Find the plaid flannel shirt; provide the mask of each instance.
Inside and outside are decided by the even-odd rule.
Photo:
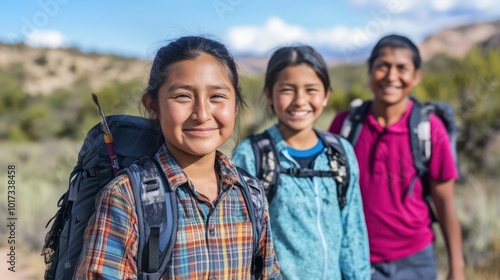
[[[162,279],[251,279],[250,267],[251,268],[253,248],[253,229],[243,196],[239,187],[240,182],[236,169],[227,157],[218,151],[215,165],[221,177],[221,188],[216,202],[212,204],[205,196],[197,192],[185,174],[168,152],[164,145],[156,155],[162,165],[170,187],[178,194],[178,224],[177,237],[171,260],[164,273]],[[138,250],[138,224],[132,187],[126,174],[114,179],[100,194],[96,202],[96,211],[91,218],[85,232],[82,253],[75,274],[75,279],[137,279],[136,257]],[[279,268],[273,246],[269,222],[267,202],[262,219],[263,228],[259,242],[264,263],[262,271],[262,279],[281,279]]]

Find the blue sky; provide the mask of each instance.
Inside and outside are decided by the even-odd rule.
[[[76,46],[85,51],[113,53],[150,59],[158,48],[170,39],[185,35],[210,34],[227,44],[235,54],[267,55],[276,45],[295,43],[307,43],[321,50],[325,55],[348,54],[371,46],[383,35],[394,32],[406,35],[419,43],[427,36],[443,28],[468,23],[500,19],[500,6],[496,0],[441,0],[437,1],[401,0],[348,0],[344,1],[310,0],[188,0],[184,1],[164,0],[139,1],[51,0],[29,1],[1,1],[0,6],[0,40],[9,43],[25,42],[34,46]]]

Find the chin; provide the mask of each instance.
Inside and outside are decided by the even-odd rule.
[[[186,153],[196,157],[200,157],[200,158],[211,154],[215,152],[217,150],[215,149],[198,149],[196,150],[190,150],[186,151]]]
[[[400,95],[396,95],[390,96],[386,95],[382,95],[382,96],[376,99],[381,102],[390,105],[396,104],[400,102],[405,99],[405,98]]]

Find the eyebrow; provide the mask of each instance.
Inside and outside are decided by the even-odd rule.
[[[172,91],[178,89],[185,89],[191,91],[196,91],[196,88],[190,85],[178,83],[173,83],[168,89],[168,91]],[[212,90],[217,90],[221,89],[230,91],[231,90],[227,85],[223,84],[214,84],[216,85],[211,85],[207,87]]]
[[[280,84],[279,82],[279,85],[284,86],[288,86],[295,87],[296,85],[292,83],[281,82]],[[321,86],[321,83],[309,83],[304,85],[307,87],[314,86]]]
[[[405,62],[397,62],[396,65],[406,65],[413,64],[413,61],[409,61]],[[389,62],[388,62],[385,60],[379,60],[378,63],[387,64],[393,64]]]

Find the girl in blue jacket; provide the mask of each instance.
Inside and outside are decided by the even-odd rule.
[[[358,181],[359,174],[357,162],[351,145],[343,139],[334,137],[343,149],[347,161],[348,179],[345,205],[341,208],[338,196],[337,180],[330,176],[297,177],[295,172],[281,173],[277,184],[269,200],[269,209],[273,239],[282,274],[285,279],[370,279],[370,270],[368,240]],[[264,94],[279,122],[267,129],[265,134],[274,146],[281,169],[308,170],[331,170],[332,163],[327,155],[328,148],[313,126],[325,107],[331,93],[330,82],[326,65],[321,55],[309,46],[282,47],[273,53],[268,64],[265,79]],[[256,160],[251,141],[248,137],[237,145],[232,157],[233,162],[253,175],[258,175]]]

